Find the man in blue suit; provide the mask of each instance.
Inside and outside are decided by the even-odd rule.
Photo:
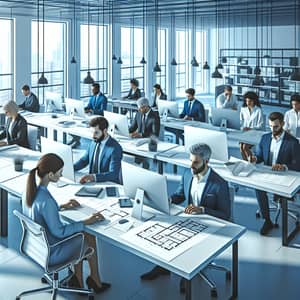
[[[38,98],[37,97],[34,93],[32,93],[29,86],[28,85],[24,85],[22,88],[22,92],[25,97],[25,99],[23,103],[19,105],[20,108],[28,111],[35,112],[39,112],[40,107]]]
[[[269,115],[269,125],[271,129],[271,132],[263,135],[257,148],[256,152],[256,156],[250,156],[251,161],[259,163],[263,162],[265,165],[272,166],[272,170],[277,171],[284,171],[289,170],[300,171],[299,156],[299,144],[298,140],[288,133],[283,130],[284,124],[284,117],[282,113],[278,112],[274,112]],[[261,213],[265,221],[260,231],[260,235],[267,235],[269,231],[273,228],[273,224],[270,218],[268,197],[266,192],[258,190],[256,190],[256,194]]]
[[[202,143],[191,146],[190,151],[191,169],[184,172],[181,182],[177,190],[170,198],[171,202],[178,204],[186,201],[184,212],[187,214],[208,214],[225,220],[229,220],[231,216],[231,205],[229,192],[229,188],[227,182],[211,169],[208,165],[209,160],[211,156],[211,150],[209,146]],[[150,272],[146,273],[141,276],[141,280],[152,280],[161,275],[169,275],[170,271],[156,265]],[[181,291],[184,291],[184,282],[182,279],[180,286]]]
[[[191,88],[189,88],[185,91],[186,93],[187,99],[184,103],[184,107],[183,110],[179,116],[179,118],[181,118],[187,120],[193,120],[203,122],[205,122],[205,110],[203,104],[194,97],[195,95],[195,89]]]
[[[111,181],[116,183],[120,183],[121,166],[122,154],[122,149],[120,145],[116,140],[109,136],[107,132],[108,128],[108,121],[103,117],[99,116],[91,120],[89,124],[93,131],[93,139],[84,155],[74,164],[74,170],[76,171],[81,169],[85,167],[89,164],[89,174],[84,176],[80,179],[80,183],[93,182],[100,182]]]
[[[98,83],[94,83],[93,85],[92,83],[92,94],[93,94],[90,98],[88,104],[85,108],[85,112],[90,113],[97,115],[102,115],[103,117],[103,111],[107,109],[107,99],[105,95],[100,91],[100,86]]]

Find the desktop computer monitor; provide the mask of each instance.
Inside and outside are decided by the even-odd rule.
[[[46,91],[45,93],[45,97],[46,111],[51,111],[51,112],[59,110],[63,110],[62,101],[63,103],[63,98],[61,94]]]
[[[74,171],[73,162],[72,150],[71,146],[60,143],[44,137],[41,137],[41,152],[44,154],[50,153],[54,153],[61,157],[64,161],[63,176],[64,177],[74,182],[75,182],[75,175]]]
[[[106,111],[104,111],[104,117],[108,120],[110,127],[113,126],[114,126],[114,132],[117,134],[124,136],[129,137],[128,122],[127,116],[119,114]]]
[[[167,187],[167,181],[166,177],[157,173],[150,171],[144,169],[139,167],[134,166],[125,162],[122,162],[122,171],[123,183],[125,195],[133,199],[135,198],[135,195],[138,188],[144,190],[145,194],[144,204],[161,212],[168,214],[170,214],[170,205],[168,200]]]
[[[212,124],[215,126],[221,126],[222,123],[223,125],[223,120],[226,120],[226,125],[228,128],[237,129],[239,130],[241,126],[240,123],[240,113],[241,112],[230,109],[218,108],[214,108],[216,109],[212,109],[211,113],[212,119]]]
[[[83,118],[86,118],[86,116],[84,108],[84,103],[82,100],[78,100],[69,98],[65,98],[66,112],[67,115],[71,115]]]
[[[160,116],[164,114],[165,111],[167,111],[169,116],[176,117],[178,117],[179,113],[178,112],[178,105],[176,101],[158,100],[157,99],[157,103],[159,114]]]
[[[189,126],[184,126],[184,134],[185,148],[186,152],[189,152],[189,148],[193,145],[199,143],[205,143],[211,148],[212,152],[211,158],[214,159],[223,161],[228,162],[228,153],[227,136],[225,132],[211,130]]]

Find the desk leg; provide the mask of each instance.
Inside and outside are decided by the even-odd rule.
[[[2,189],[0,189],[0,236],[5,237],[7,237],[8,233],[8,195],[6,190]]]
[[[282,204],[281,202],[282,208],[282,245],[284,246],[288,246],[288,214],[287,199],[284,197],[281,198]]]
[[[56,141],[57,141],[57,130],[54,129],[53,132],[53,140]]]
[[[157,161],[158,172],[159,174],[163,174],[163,162],[161,161]]]
[[[67,135],[64,131],[63,134],[63,144],[67,144]]]
[[[192,280],[185,280],[186,288],[186,293],[185,300],[191,300],[192,298],[192,290],[191,286]]]
[[[232,295],[230,299],[236,299],[238,295],[238,241],[237,241],[233,243],[232,248]]]

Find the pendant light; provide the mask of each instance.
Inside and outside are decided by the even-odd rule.
[[[196,31],[196,21],[195,4],[195,0],[193,0],[193,14],[192,19],[193,23],[192,30],[193,34],[197,34],[195,33]],[[199,64],[197,60],[196,61],[195,52],[193,57],[193,58],[191,62],[192,67],[199,67]],[[193,50],[194,53],[195,51],[195,47],[194,45]]]
[[[219,36],[218,19],[218,5],[216,0],[215,5],[215,25],[216,25],[215,27],[217,31],[217,46],[216,48],[218,53],[219,49]],[[211,75],[212,78],[215,79],[221,79],[223,78],[222,74],[218,71],[218,64],[215,68],[215,70]],[[223,69],[223,66],[222,67]]]
[[[145,32],[146,34],[145,21],[146,14],[145,10],[146,4],[146,0],[143,0],[143,56],[140,62],[142,65],[143,63],[143,65],[147,63],[145,59]]]
[[[93,84],[94,82],[94,80],[91,75],[90,68],[90,15],[89,4],[89,0],[88,2],[88,68],[87,75],[84,79],[83,83],[86,84]]]
[[[76,64],[77,62],[75,58],[76,41],[76,0],[74,0],[73,3],[73,20],[72,18],[73,26],[73,39],[71,44],[73,49],[72,48],[73,55],[71,60],[71,64]]]
[[[153,72],[161,72],[161,69],[159,64],[158,63],[158,0],[155,0],[155,43],[156,59],[156,63],[153,69]]]
[[[123,64],[123,62],[120,56],[117,61],[117,64]]]
[[[117,57],[114,53],[114,35],[115,37],[114,31],[115,33],[114,26],[114,1],[111,1],[111,19],[112,35],[112,39],[111,37],[112,45],[112,52],[113,52],[112,56],[112,60],[116,61],[118,60]]]
[[[263,57],[264,59],[268,59],[272,57],[268,54],[268,52],[269,36],[269,29],[270,25],[269,27],[270,23],[269,21],[270,19],[270,14],[268,14],[267,17],[267,30],[266,35],[267,33],[267,39],[266,37],[267,43],[266,42],[267,46],[267,52]],[[270,1],[267,2],[270,3]]]
[[[174,11],[171,16],[171,28],[172,34],[174,37],[176,33],[175,20],[175,16]],[[173,55],[173,57],[171,61],[171,66],[177,66],[177,63],[175,58],[176,52],[175,54],[176,48],[177,47],[173,47],[172,46],[171,51]]]
[[[222,69],[224,68],[221,61],[220,60],[220,55],[219,57],[220,50],[220,46],[221,42],[220,44],[219,33],[219,15],[217,10],[217,33],[218,45],[217,49],[218,53],[218,58],[219,62],[217,66],[217,69]]]
[[[38,80],[38,84],[43,85],[49,84],[47,79],[44,75],[44,60],[45,52],[44,54],[45,42],[45,9],[44,0],[43,0],[42,5],[43,18],[42,22],[43,26],[43,51],[42,49],[43,55],[43,70],[41,76]],[[38,23],[39,25],[39,21],[38,19]]]
[[[295,52],[294,57],[297,57],[297,52],[296,48],[297,44],[297,0],[295,0],[294,5],[295,5],[294,10],[294,25],[295,23],[294,32],[294,36],[295,48]],[[289,77],[289,81],[300,81],[300,75],[299,70],[298,68],[294,68],[292,73],[291,73]]]
[[[206,60],[202,68],[204,70],[209,70],[210,68],[210,66],[209,66],[207,61]],[[202,23],[201,26],[202,24],[201,28],[202,26],[202,31],[204,31],[204,17],[202,17]]]

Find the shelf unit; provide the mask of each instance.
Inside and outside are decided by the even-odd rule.
[[[294,93],[300,93],[300,82],[293,82],[288,80],[289,76],[295,69],[300,70],[300,61],[299,56],[300,52],[300,48],[275,48],[271,49],[265,48],[256,49],[252,48],[245,49],[239,48],[224,48],[220,50],[220,58],[222,59],[226,58],[227,63],[222,63],[224,67],[223,76],[225,80],[225,84],[230,84],[233,88],[234,93],[241,99],[244,93],[250,90],[255,91],[259,96],[261,103],[265,104],[283,106],[288,107],[290,104],[290,96]],[[256,66],[260,67],[261,71],[260,75],[264,81],[264,85],[254,86],[252,82],[256,75],[254,72]]]

